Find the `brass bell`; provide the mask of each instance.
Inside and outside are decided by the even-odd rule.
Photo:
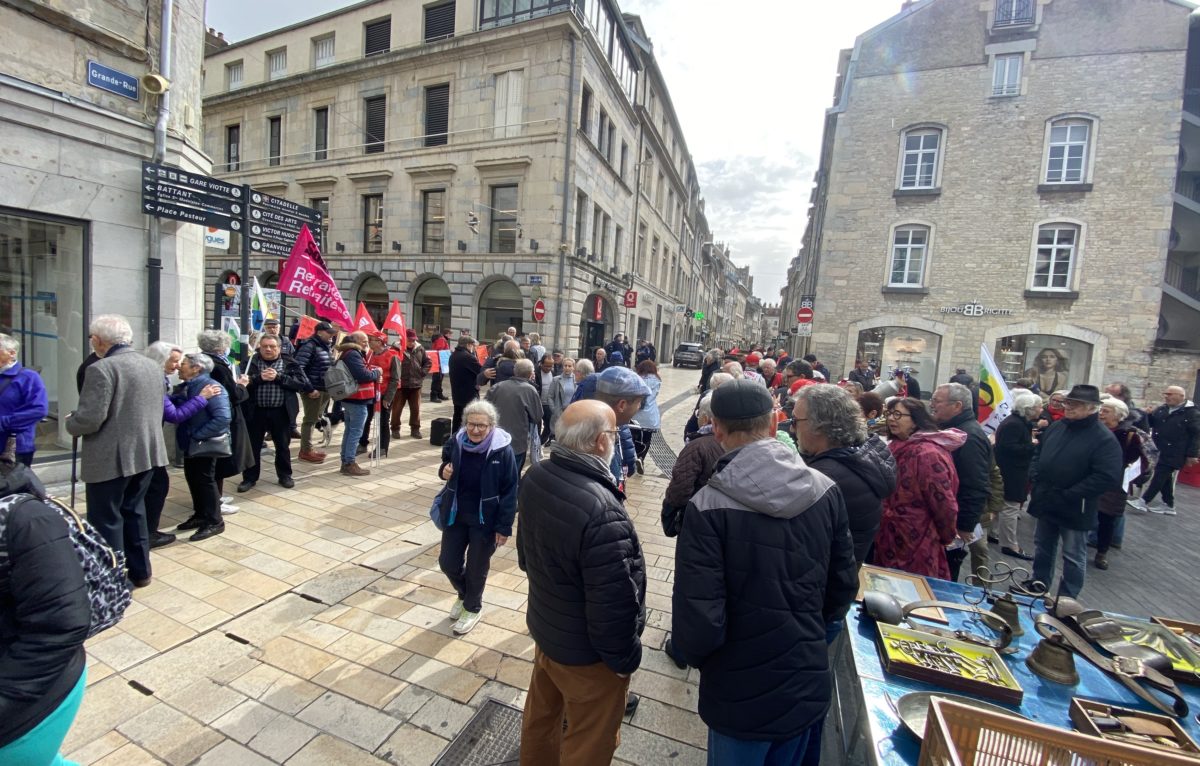
[[[1025,661],[1030,670],[1041,677],[1054,682],[1069,685],[1079,684],[1079,677],[1075,667],[1073,652],[1064,643],[1060,637],[1043,638]]]
[[[996,599],[990,611],[1005,621],[1012,629],[1013,637],[1022,636],[1025,632],[1021,626],[1019,614],[1020,605],[1014,600],[1010,594],[1005,594]]]

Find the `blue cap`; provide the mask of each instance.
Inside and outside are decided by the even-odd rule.
[[[627,398],[638,397],[650,397],[652,393],[649,388],[638,374],[626,367],[616,366],[610,366],[597,375],[596,391],[607,395]]]

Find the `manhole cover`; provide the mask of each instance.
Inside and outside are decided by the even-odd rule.
[[[459,734],[446,748],[436,762],[434,766],[502,766],[518,763],[519,757],[522,715],[521,709],[495,699],[488,698]]]

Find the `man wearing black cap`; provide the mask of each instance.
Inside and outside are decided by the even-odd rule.
[[[801,763],[810,745],[819,745],[819,730],[831,698],[826,629],[844,616],[857,590],[857,566],[843,495],[832,480],[807,466],[795,451],[770,437],[774,401],[762,383],[734,379],[713,391],[711,403],[714,436],[727,451],[707,485],[692,498],[677,545],[672,618],[673,655],[700,669],[699,713],[709,728],[709,764],[733,764],[773,762]]]
[[[1123,475],[1123,457],[1121,447],[1111,431],[1098,420],[1098,412],[1101,404],[1097,386],[1075,385],[1064,400],[1064,416],[1041,433],[1038,453],[1030,470],[1032,489],[1028,510],[1036,520],[1033,578],[1050,591],[1060,540],[1063,548],[1063,566],[1058,588],[1058,595],[1077,598],[1084,584],[1087,560],[1086,541],[1088,532],[1098,524],[1098,497],[1107,491],[1121,486]],[[1025,588],[1030,591],[1032,583],[1025,583]]]
[[[301,400],[303,411],[299,459],[306,462],[322,463],[327,455],[312,448],[312,429],[330,399],[324,392],[324,376],[333,362],[331,347],[331,343],[336,334],[332,323],[322,321],[317,324],[313,336],[304,342],[295,356],[295,360],[302,370],[309,383],[309,390],[303,393]]]
[[[270,317],[263,322],[263,331],[264,335],[270,335],[278,337],[280,342],[280,351],[282,355],[294,357],[295,353],[295,348],[290,339],[280,334],[280,320],[276,318]]]

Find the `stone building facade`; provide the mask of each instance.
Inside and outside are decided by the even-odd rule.
[[[638,102],[647,47],[612,0],[545,0],[520,13],[500,2],[423,4],[414,0],[373,0],[216,50],[206,58],[205,142],[220,177],[321,209],[325,214],[323,252],[348,304],[364,303],[377,318],[398,299],[410,324],[426,339],[437,325],[489,339],[508,326],[543,335],[545,346],[586,354],[619,331],[670,345],[674,296],[657,270],[634,256],[640,175]],[[236,240],[229,253],[208,252],[208,285],[224,282],[240,269]],[[268,288],[278,276],[280,258],[252,257],[251,270]],[[546,306],[544,320],[535,323],[530,312],[538,299]],[[630,291],[640,292],[637,309],[626,309]],[[305,311],[298,299],[287,298],[285,309]],[[651,310],[649,326],[637,321],[643,308]]]
[[[857,358],[872,359],[887,368],[909,367],[928,391],[959,368],[978,369],[981,344],[989,350],[1010,382],[1032,377],[1044,393],[1075,384],[1127,380],[1139,397],[1170,381],[1192,387],[1198,359],[1181,346],[1194,344],[1200,303],[1168,284],[1188,262],[1171,216],[1177,213],[1181,125],[1197,124],[1182,108],[1186,74],[1195,70],[1189,51],[1189,4],[1172,0],[923,0],[860,37],[841,58],[836,103],[830,111],[805,245],[789,273],[813,285],[785,288],[785,311],[802,294],[815,294],[811,350],[839,373],[851,368]],[[1186,276],[1195,295],[1195,270]]]
[[[159,0],[79,0],[72,3],[30,0],[0,3],[0,129],[4,144],[0,157],[0,329],[21,341],[20,362],[41,373],[50,397],[50,417],[39,426],[37,461],[53,460],[71,454],[62,416],[77,407],[75,371],[89,351],[87,325],[98,314],[119,313],[130,318],[138,348],[157,338],[191,344],[203,321],[203,230],[197,225],[151,220],[141,206],[141,162],[154,158],[161,97],[147,92],[139,78],[160,71],[163,3]],[[204,45],[203,0],[175,0],[170,28],[170,111],[165,125],[164,162],[207,174],[210,164],[200,147],[201,65]]]

